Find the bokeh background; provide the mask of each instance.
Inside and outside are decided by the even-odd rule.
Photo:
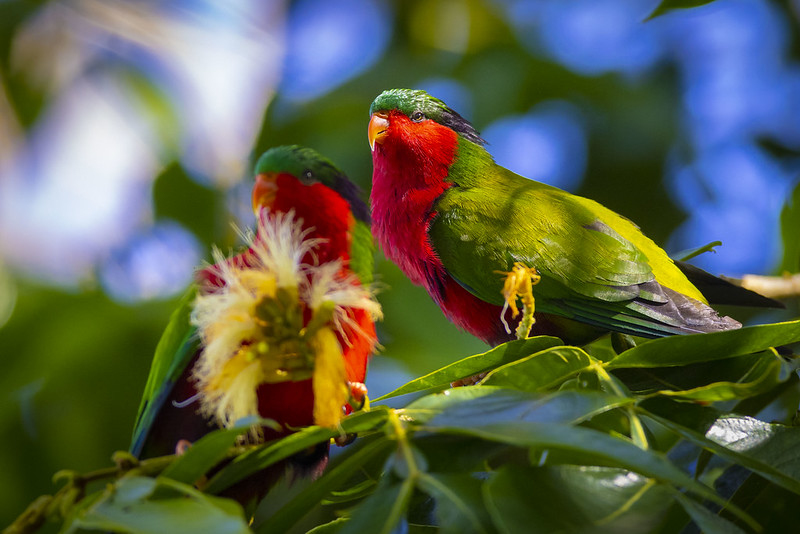
[[[49,477],[61,467],[86,471],[108,465],[111,451],[126,448],[153,351],[172,307],[215,242],[225,251],[238,244],[231,224],[252,226],[249,199],[252,162],[268,146],[291,143],[310,145],[338,163],[368,194],[372,164],[366,137],[369,104],[384,88],[426,88],[476,124],[498,162],[520,173],[593,198],[634,220],[670,253],[722,240],[718,253],[702,255],[695,263],[711,271],[733,276],[798,271],[798,245],[785,255],[779,215],[796,190],[800,168],[800,1],[725,0],[645,21],[659,0],[363,0],[237,1],[1,0],[0,5],[0,469],[0,524],[5,525],[39,494],[54,491]],[[373,360],[369,385],[374,397],[414,376],[487,347],[448,324],[425,294],[380,256],[379,268],[386,319],[379,330],[384,351]],[[751,321],[780,319],[772,314]]]

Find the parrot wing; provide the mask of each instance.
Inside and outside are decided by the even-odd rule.
[[[723,278],[718,277],[700,268],[685,262],[676,260],[675,264],[686,276],[703,294],[710,303],[717,305],[724,305],[782,309],[786,306],[778,301],[764,296],[758,293],[735,284]]]
[[[369,224],[357,219],[356,220],[351,232],[350,257],[349,268],[358,278],[362,284],[366,286],[373,281],[374,265],[374,244]]]
[[[130,452],[137,456],[141,453],[155,419],[178,379],[182,375],[198,348],[199,342],[195,329],[190,323],[190,315],[197,288],[193,285],[181,299],[158,343],[140,404],[133,433]]]
[[[470,186],[462,186],[458,181],[439,198],[429,230],[429,237],[445,268],[461,285],[484,301],[502,306],[503,272],[508,272],[516,261],[537,269],[543,279],[533,290],[537,311],[552,313],[611,330],[647,337],[720,330],[738,327],[738,322],[719,316],[662,250],[628,220],[595,202],[522,177],[495,164],[491,173],[469,181]]]

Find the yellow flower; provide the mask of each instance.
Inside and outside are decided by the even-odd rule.
[[[302,264],[321,240],[311,239],[293,213],[277,214],[262,209],[258,222],[257,237],[247,236],[253,252],[247,263],[227,261],[218,250],[214,251],[215,273],[222,282],[221,286],[197,297],[192,316],[193,323],[197,328],[203,348],[193,370],[200,398],[200,411],[224,426],[230,426],[240,418],[258,415],[257,390],[260,384],[312,379],[315,399],[313,419],[316,424],[332,427],[337,425],[348,397],[348,391],[343,354],[337,335],[348,342],[345,332],[366,336],[351,324],[346,309],[364,309],[375,319],[380,317],[381,311],[370,290],[361,286],[353,276],[343,274],[341,261],[317,265]]]
[[[345,367],[341,349],[334,333],[329,327],[323,327],[318,330],[311,341],[317,355],[316,363],[313,376],[313,388],[315,399],[313,418],[316,424],[321,426],[334,427],[338,424],[343,415],[342,407],[347,401],[349,394],[349,389],[346,384]]]

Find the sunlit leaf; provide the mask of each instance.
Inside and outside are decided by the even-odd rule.
[[[373,402],[405,394],[437,388],[448,387],[451,382],[472,376],[520,359],[550,347],[561,345],[562,343],[558,338],[547,336],[537,336],[528,339],[511,341],[494,348],[484,353],[467,357],[412,381],[377,399]]]
[[[673,431],[699,446],[709,450],[722,458],[758,473],[765,478],[795,493],[800,494],[800,428],[765,423],[749,417],[727,417],[719,419],[705,431],[701,428],[692,428],[676,423],[672,419],[679,410],[670,409],[668,405],[657,403],[645,403],[642,407],[649,416]],[[692,424],[693,420],[683,417],[682,422]]]
[[[678,366],[701,362],[718,360],[751,353],[763,351],[767,349],[800,341],[800,320],[747,327],[740,329],[709,333],[666,337],[645,342],[624,352],[606,365],[610,369]]]
[[[482,384],[509,387],[526,391],[541,391],[556,386],[568,378],[591,367],[592,359],[587,353],[578,347],[566,346],[561,346],[544,350],[522,359],[502,366],[492,371],[483,379]]]
[[[69,533],[85,530],[97,530],[143,534],[157,534],[167,532],[211,532],[244,533],[250,532],[240,506],[234,501],[206,495],[187,485],[166,478],[124,477],[106,490],[102,497],[79,513],[65,531]]]
[[[731,450],[748,455],[769,465],[800,482],[800,428],[767,423],[751,417],[728,416],[718,419],[706,433],[706,437]]]

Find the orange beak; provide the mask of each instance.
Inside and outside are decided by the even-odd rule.
[[[257,216],[262,207],[270,207],[274,201],[278,189],[277,182],[277,175],[274,173],[261,173],[256,176],[252,194],[252,207]]]
[[[371,150],[374,151],[376,143],[382,143],[384,138],[386,135],[389,125],[388,114],[385,112],[376,112],[371,115],[368,130],[368,137]]]

